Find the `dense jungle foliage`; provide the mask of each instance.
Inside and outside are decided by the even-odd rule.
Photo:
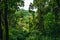
[[[21,9],[17,6],[24,7],[24,0],[0,0],[0,40],[60,40],[60,0],[33,0],[33,3],[30,3],[29,8],[29,10],[27,10]],[[37,9],[37,11],[32,11],[35,9]]]

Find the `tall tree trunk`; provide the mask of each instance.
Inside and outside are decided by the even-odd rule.
[[[0,40],[3,40],[3,36],[2,25],[1,26],[2,22],[1,24],[2,19],[1,21],[2,18],[1,17],[2,11],[0,9]]]
[[[5,19],[4,18],[5,22],[5,28],[6,36],[6,40],[9,40],[9,36],[8,29],[8,23],[7,16],[8,10],[8,6],[7,1],[9,0],[4,0],[5,8],[4,9],[4,13],[5,17],[4,15]]]
[[[0,7],[0,40],[3,40],[3,36],[2,25],[2,11]],[[0,1],[0,6],[2,4],[1,0]]]
[[[58,25],[58,19],[59,21],[58,15],[60,8],[60,0],[58,0],[54,1],[58,4],[55,6],[58,6],[53,9],[54,10],[55,20],[55,36],[56,34],[55,39],[56,40],[58,40],[56,38],[59,30],[58,27],[59,23]]]

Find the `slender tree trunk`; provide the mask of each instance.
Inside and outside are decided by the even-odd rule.
[[[8,29],[8,23],[7,16],[8,10],[8,6],[7,1],[9,0],[4,0],[5,8],[4,9],[4,13],[5,17],[4,15],[5,19],[4,18],[5,22],[5,28],[6,36],[6,40],[9,40],[9,36]]]
[[[55,18],[55,33],[56,37],[55,35],[55,40],[58,40],[56,39],[58,32],[58,24],[59,26],[58,21],[59,20],[58,15],[60,8],[60,0],[56,0],[55,2],[57,3],[57,7],[54,8],[54,12]]]
[[[2,25],[1,26],[2,22],[1,24],[2,19],[1,21],[2,18],[1,17],[2,11],[0,9],[0,40],[3,40],[3,36]]]
[[[3,40],[3,35],[2,24],[2,11],[0,7],[0,40]],[[2,4],[1,0],[0,2],[0,6]]]

